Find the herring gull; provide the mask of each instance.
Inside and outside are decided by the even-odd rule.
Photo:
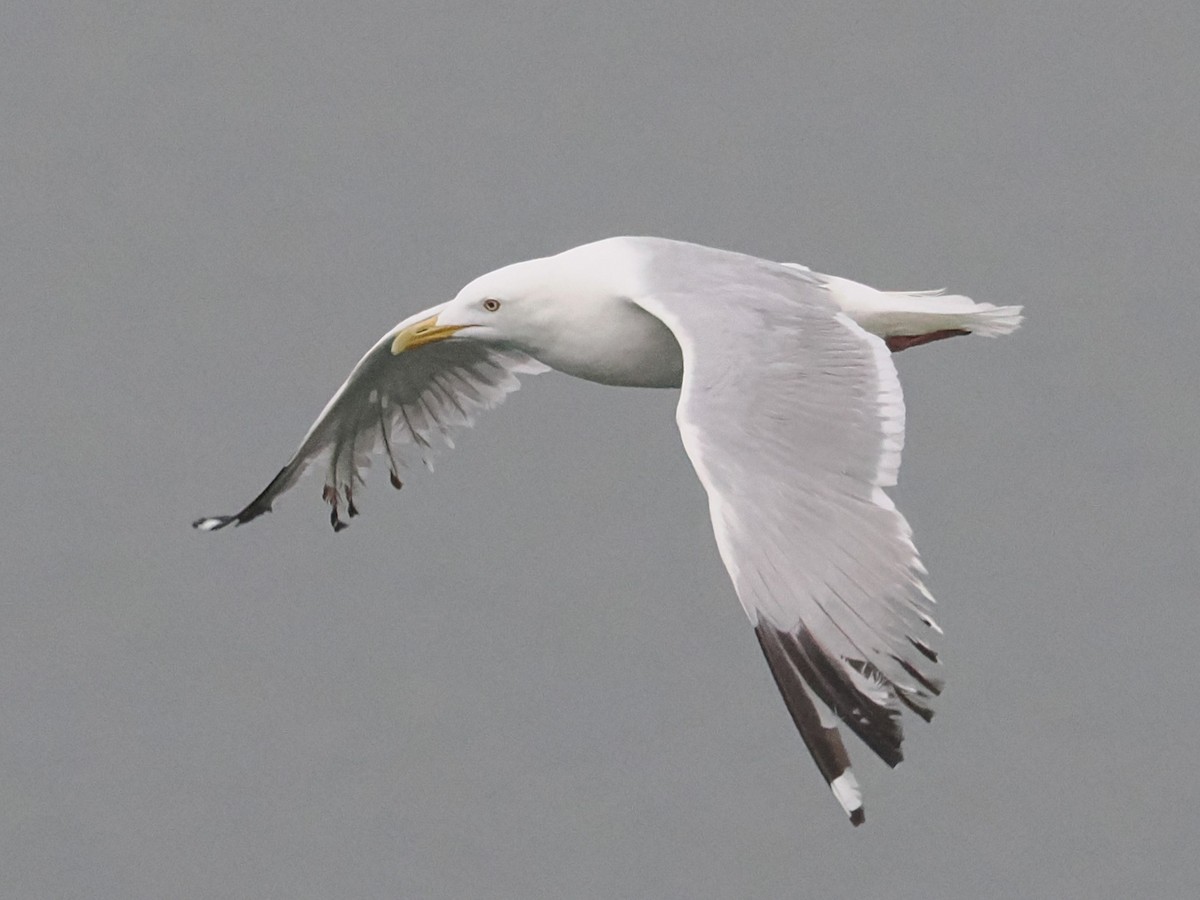
[[[884,490],[897,482],[906,410],[891,352],[961,334],[996,336],[1014,332],[1021,320],[1021,307],[998,307],[939,292],[885,292],[799,266],[667,239],[619,236],[499,269],[471,281],[454,299],[407,318],[392,329],[362,358],[310,428],[294,455],[261,494],[235,515],[199,518],[193,526],[208,531],[245,523],[268,511],[313,463],[321,462],[332,527],[339,532],[358,513],[355,497],[372,454],[381,451],[397,489],[406,449],[423,458],[435,439],[451,444],[450,433],[518,388],[518,376],[553,369],[606,385],[681,388],[676,417],[683,445],[707,493],[717,547],[795,725],[833,795],[855,826],[864,822],[863,799],[837,725],[844,724],[890,767],[901,761],[901,707],[928,721],[941,686],[938,655],[927,640],[938,629],[909,526]]]

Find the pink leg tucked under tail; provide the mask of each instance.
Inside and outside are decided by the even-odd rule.
[[[969,331],[961,329],[946,329],[919,335],[902,335],[885,337],[885,343],[892,352],[898,352],[913,347],[959,335],[968,335]]]

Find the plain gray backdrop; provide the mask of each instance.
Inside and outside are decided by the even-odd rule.
[[[8,4],[0,15],[0,363],[3,595],[0,659],[0,897],[376,898],[1187,897],[1200,885],[1197,699],[1200,327],[1200,16],[1194,3],[845,3],[79,2]],[[865,828],[850,828],[797,738],[716,554],[703,493],[677,440],[673,392],[607,389],[553,374],[536,378],[397,495],[375,469],[353,528],[334,536],[314,477],[253,526],[205,536],[188,527],[195,515],[235,511],[270,479],[359,356],[388,328],[495,266],[617,233],[661,234],[793,261],[886,288],[950,288],[993,303],[1027,305],[1026,327],[1006,340],[955,339],[898,356],[910,417],[905,464],[895,497],[913,525],[941,608],[948,686],[933,725],[908,722],[907,761],[893,773],[852,743],[869,811]]]

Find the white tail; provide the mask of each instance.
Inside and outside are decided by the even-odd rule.
[[[846,312],[865,329],[881,337],[926,334],[936,332],[960,330],[983,336],[994,337],[1011,333],[1018,328],[1023,319],[1021,306],[997,306],[987,303],[978,303],[965,296],[944,294],[940,291],[898,292],[883,292],[844,278],[826,276],[826,281],[834,297]]]
[[[916,336],[942,332],[962,331],[989,337],[1006,335],[1016,330],[1023,320],[1022,306],[997,306],[987,303],[978,303],[963,295],[945,295],[942,290],[907,292],[885,292],[845,278],[819,274],[800,264],[784,263],[787,267],[813,274],[827,285],[833,298],[851,318],[867,331],[881,337]]]

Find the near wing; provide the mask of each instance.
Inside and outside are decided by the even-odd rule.
[[[736,285],[724,274],[698,293],[661,290],[638,303],[670,327],[682,349],[684,373],[677,418],[684,446],[707,492],[717,545],[797,728],[839,802],[856,825],[863,820],[861,796],[836,726],[839,718],[890,766],[901,761],[901,703],[929,720],[931,698],[940,692],[936,654],[919,635],[938,628],[928,613],[931,602],[909,527],[882,489],[895,483],[903,440],[904,406],[897,374],[884,343],[839,311],[818,275],[779,268],[749,273]]]
[[[486,346],[480,342],[450,339],[392,354],[391,345],[396,333],[409,325],[436,314],[441,306],[417,314],[398,324],[362,358],[311,427],[294,455],[267,487],[236,515],[200,518],[192,524],[200,530],[212,530],[245,523],[270,510],[276,498],[293,486],[311,463],[322,461],[325,466],[324,499],[331,505],[331,521],[336,532],[347,526],[338,513],[343,502],[350,518],[358,513],[353,496],[374,451],[382,450],[388,462],[392,486],[401,488],[399,473],[405,451],[415,451],[425,461],[434,437],[453,447],[449,432],[456,427],[472,425],[477,411],[494,407],[519,386],[517,375],[545,372],[547,367],[518,351]]]

